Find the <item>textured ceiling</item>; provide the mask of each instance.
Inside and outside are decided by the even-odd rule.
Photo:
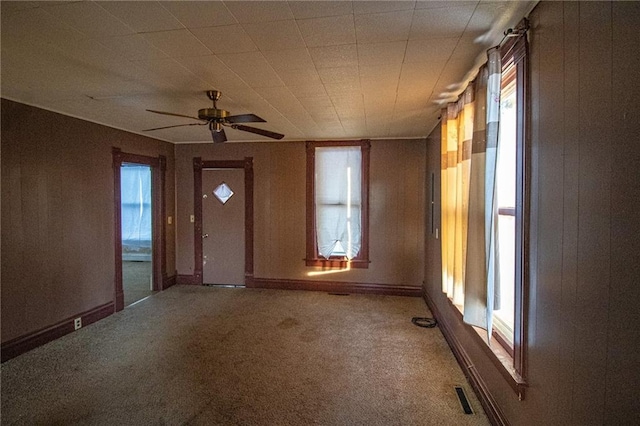
[[[486,49],[502,40],[502,32],[519,21],[536,2],[435,1],[231,1],[111,2],[1,1],[1,95],[6,98],[137,133],[147,128],[192,123],[196,120],[149,113],[145,108],[196,116],[198,109],[212,107],[204,92],[212,88],[224,92],[217,106],[234,114],[255,113],[268,121],[254,126],[286,134],[285,140],[424,137],[435,127],[442,103],[454,99],[480,64]],[[145,133],[175,143],[212,141],[206,126],[187,126]],[[229,141],[267,141],[271,139],[227,128]]]

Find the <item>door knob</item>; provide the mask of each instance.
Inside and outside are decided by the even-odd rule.
[[[207,233],[203,235],[202,236],[203,239],[208,238],[209,234]]]

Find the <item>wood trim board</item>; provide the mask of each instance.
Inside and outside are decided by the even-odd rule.
[[[177,283],[177,275],[175,274],[171,276],[167,276],[166,273],[164,276],[163,274],[162,290],[165,290],[169,288]]]
[[[419,297],[422,295],[421,287],[409,286],[398,286],[385,284],[346,282],[305,280],[285,279],[253,278],[251,285],[247,285],[247,287],[258,288],[288,290],[296,290],[319,291],[344,294],[353,293],[402,296]]]
[[[198,277],[195,275],[178,274],[177,276],[176,274],[176,284],[179,285],[201,285],[201,282],[198,282]]]
[[[4,362],[28,351],[52,341],[72,332],[75,331],[74,319],[81,318],[83,328],[114,313],[115,309],[114,301],[109,302],[73,316],[48,327],[29,333],[6,342],[1,345],[1,361]]]

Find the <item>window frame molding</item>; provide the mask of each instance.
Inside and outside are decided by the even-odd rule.
[[[306,141],[306,249],[305,266],[320,267],[331,269],[339,269],[356,268],[367,269],[370,263],[369,256],[369,186],[370,152],[370,139],[347,141]],[[361,174],[362,179],[361,188],[361,234],[362,238],[360,251],[355,258],[348,260],[344,257],[333,256],[328,259],[319,256],[317,246],[315,203],[315,149],[326,147],[344,147],[347,146],[357,146],[361,148],[362,155]]]
[[[517,113],[516,156],[517,160],[516,183],[517,190],[515,212],[516,226],[515,280],[514,297],[514,333],[512,354],[514,371],[525,381],[527,376],[527,365],[526,361],[527,347],[529,276],[528,272],[529,260],[529,227],[530,207],[530,131],[529,127],[530,101],[528,50],[527,33],[523,35],[512,39],[501,48],[503,69],[513,63],[516,68]]]
[[[515,211],[516,245],[515,259],[513,348],[509,347],[507,340],[494,329],[491,338],[491,347],[473,326],[465,324],[471,329],[478,342],[518,396],[518,400],[524,400],[527,385],[528,317],[529,276],[528,272],[529,256],[530,177],[530,131],[529,127],[530,99],[528,52],[527,33],[509,40],[501,47],[502,71],[512,64],[515,68],[517,113],[516,154],[517,167],[516,172],[516,186],[517,190]],[[510,357],[506,360],[503,353],[507,353]]]

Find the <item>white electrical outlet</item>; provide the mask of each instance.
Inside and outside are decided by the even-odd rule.
[[[195,217],[194,215],[190,215],[190,222],[193,223],[195,222]]]
[[[74,321],[74,329],[77,330],[81,328],[82,326],[82,319],[80,318],[76,318]]]

